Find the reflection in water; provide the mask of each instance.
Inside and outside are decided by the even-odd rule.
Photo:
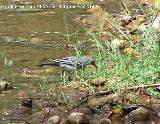
[[[85,14],[87,14],[85,10],[86,9],[62,9],[58,7],[52,9],[50,8],[43,9],[42,11],[34,11],[34,9],[29,10],[25,8],[26,9],[18,9],[20,8],[3,11],[6,9],[1,9],[3,10],[0,14],[1,17],[0,22],[0,27],[1,29],[0,34],[1,36],[6,35],[16,38],[20,37],[30,39],[36,37],[41,37],[50,42],[51,43],[59,44],[60,43],[64,43],[63,40],[63,34],[66,34],[68,29],[68,32],[75,32],[80,28],[74,24],[72,20],[78,15]],[[33,5],[46,4],[46,1],[35,1],[30,2],[26,1],[28,2],[22,1],[12,2],[6,2],[1,5],[11,6],[16,5],[16,6],[27,5]],[[114,12],[116,7],[117,8],[118,8],[118,4],[117,2],[111,3],[107,2],[105,5],[107,10]],[[61,3],[59,4],[61,5],[65,5],[67,4]],[[112,8],[110,8],[110,4],[112,4]],[[52,5],[52,2],[48,4]],[[57,5],[54,2],[53,5]],[[73,4],[68,4],[71,5]]]

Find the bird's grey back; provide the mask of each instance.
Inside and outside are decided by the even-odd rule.
[[[57,59],[53,60],[53,63],[56,65],[68,65],[73,66],[77,68],[82,68],[88,64],[88,61],[92,60],[91,59],[91,57],[89,56],[75,57],[77,56],[71,56],[69,57],[64,58],[60,59]]]

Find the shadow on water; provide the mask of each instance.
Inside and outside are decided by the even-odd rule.
[[[16,74],[14,84],[14,88],[0,95],[0,112],[7,111],[11,112],[13,110],[17,107],[21,97],[23,97],[28,93],[32,96],[32,92],[39,90],[39,85],[37,81],[27,78],[22,78],[19,73],[25,68],[33,69],[37,69],[36,65],[46,58],[58,58],[68,56],[74,54],[75,49],[66,48],[65,46],[67,38],[63,36],[66,34],[67,30],[71,33],[78,32],[82,33],[78,37],[81,41],[85,40],[85,34],[82,28],[72,21],[78,16],[88,14],[85,9],[62,9],[58,8],[33,11],[26,10],[8,9],[10,10],[1,8],[0,11],[0,52],[4,54],[5,57],[13,61],[14,71]],[[23,1],[19,1],[17,0],[15,3],[11,1],[5,1],[0,2],[0,5],[13,5],[16,3],[16,5],[38,4],[34,1],[29,2]],[[117,2],[112,0],[106,3],[106,9],[112,12],[119,9]],[[34,41],[35,45],[30,45],[30,40],[34,38],[38,38],[42,39],[42,45],[38,45]],[[0,64],[0,70],[2,74],[4,70],[3,64],[4,66],[4,59],[0,58]],[[24,42],[18,42],[20,38],[26,41]],[[17,116],[10,119],[16,119],[20,118]],[[48,43],[52,45],[43,45]],[[74,38],[70,40],[75,40]],[[1,118],[1,113],[0,116]]]

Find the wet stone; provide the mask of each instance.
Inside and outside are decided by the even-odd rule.
[[[104,86],[106,84],[107,80],[106,78],[98,77],[100,78],[92,79],[90,82],[90,83],[92,86],[96,86],[96,87],[100,86]]]
[[[86,107],[80,107],[82,108],[73,109],[73,112],[77,112],[82,113],[86,115],[92,114],[91,113],[91,109]]]
[[[13,88],[13,87],[12,83],[8,82],[5,80],[0,79],[0,92],[5,90]]]
[[[126,41],[124,40],[115,39],[111,41],[111,46],[113,50],[120,49],[124,49],[126,45]]]
[[[32,99],[30,98],[26,98],[22,100],[21,100],[19,104],[19,106],[23,106],[27,107],[32,108]]]
[[[30,98],[25,98],[21,100],[19,104],[19,112],[24,113],[26,113],[31,112],[32,108],[32,99]]]
[[[34,45],[43,44],[45,43],[45,40],[42,38],[36,37],[34,39],[33,37],[30,41],[30,44],[36,44]]]
[[[74,112],[70,114],[67,119],[66,124],[90,124],[89,119],[82,113],[76,112]]]
[[[159,124],[160,120],[160,115],[154,111],[149,111],[149,117],[148,117],[150,121],[155,123],[158,124]],[[159,111],[160,111],[160,110],[159,109]]]
[[[58,116],[53,116],[49,118],[46,124],[59,124],[60,120],[60,117]]]
[[[143,108],[144,107],[141,107],[137,108],[137,109],[132,111],[132,112],[129,113],[129,117],[134,121],[140,121],[147,120],[149,115],[147,114],[149,114],[147,109]]]
[[[104,118],[100,120],[99,124],[112,124],[111,120],[106,118]]]

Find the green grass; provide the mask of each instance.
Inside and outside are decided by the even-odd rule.
[[[148,94],[154,96],[158,98],[160,98],[160,93],[154,89],[152,88],[148,88],[144,91]]]
[[[44,94],[48,95],[52,94],[55,90],[54,88],[49,85],[48,81],[49,79],[47,74],[43,75],[40,79],[41,79],[39,82],[39,86],[41,90]]]
[[[160,68],[160,42],[159,37],[160,39],[160,33],[155,33],[152,29],[150,25],[146,32],[144,32],[140,33],[141,39],[140,43],[136,46],[132,45],[132,43],[130,47],[134,47],[135,51],[139,51],[140,55],[140,59],[138,61],[134,59],[134,57],[120,53],[120,52],[112,50],[110,46],[108,45],[102,44],[103,42],[99,40],[98,35],[96,34],[91,34],[93,43],[94,45],[97,49],[97,53],[93,51],[96,61],[98,68],[94,76],[93,74],[92,77],[105,77],[109,79],[111,81],[109,87],[110,88],[116,91],[120,91],[124,89],[126,89],[126,87],[131,87],[136,85],[149,84],[153,83],[159,80]],[[106,68],[111,65],[113,67],[111,68]],[[128,44],[129,43],[133,42],[128,40]]]
[[[104,49],[104,47],[99,47],[100,45],[97,48],[99,52],[97,56],[98,57],[97,60],[98,68],[97,75],[106,77],[112,80],[112,79],[116,78],[116,81],[113,82],[111,86],[111,89],[119,90],[124,89],[127,87],[130,87],[135,85],[146,84],[154,83],[155,81],[159,79],[160,67],[160,61],[159,63],[160,57],[159,58],[160,50],[159,52],[160,46],[158,37],[157,39],[155,39],[151,38],[150,40],[154,41],[153,43],[149,44],[147,43],[149,42],[147,38],[143,37],[142,40],[144,42],[144,46],[139,48],[134,48],[139,51],[140,51],[140,60],[137,61],[131,56],[124,55],[120,53],[109,50]],[[112,63],[112,69],[110,69],[106,68],[106,60],[108,63]],[[152,37],[152,34],[149,36]],[[97,45],[97,41],[96,42],[94,41]],[[155,35],[158,36],[158,34]],[[100,43],[100,42],[98,43],[99,45]]]
[[[3,64],[1,69],[1,73],[0,74],[1,78],[3,78],[7,80],[9,79],[13,84],[15,80],[15,74],[16,76],[14,69],[14,63],[10,58],[6,57],[5,53],[4,53],[0,51],[0,62]]]

